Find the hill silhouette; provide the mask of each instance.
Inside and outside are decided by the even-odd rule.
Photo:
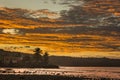
[[[73,57],[57,56],[49,56],[49,63],[52,67],[52,64],[55,64],[61,66],[77,66],[81,67],[79,66],[84,67],[120,67],[120,59],[116,59],[104,58],[106,57],[102,58],[87,58]],[[16,67],[21,67],[21,66],[24,67],[42,67],[44,66],[39,65],[40,66],[26,66],[26,64],[34,65],[38,62],[34,62],[34,60],[32,59],[28,59],[30,58],[34,55],[33,54],[29,54],[25,53],[15,52],[5,51],[0,49],[0,61],[1,65],[0,66],[2,67],[6,67],[4,66],[9,67],[10,67],[11,62],[10,62],[8,63],[8,62],[9,59],[13,59],[13,62],[18,66]],[[23,59],[23,61],[25,64],[20,65],[19,61],[21,61],[19,60]],[[4,62],[8,64],[7,66],[2,64],[2,62]],[[6,58],[2,59],[4,55],[4,57]],[[40,63],[38,64],[42,64],[44,63]],[[44,67],[48,67],[49,66],[45,66]],[[13,66],[14,67],[15,67],[17,66]]]
[[[53,64],[49,63],[49,56],[48,52],[42,53],[40,52],[43,51],[39,48],[36,48],[34,52],[34,54],[30,54],[17,52],[12,52],[8,51],[0,50],[0,67],[11,67],[26,68],[58,68],[58,66]]]
[[[104,58],[98,58],[92,57],[94,58],[90,57],[92,58],[87,58],[73,57],[58,56],[51,56],[50,58],[50,62],[54,64],[56,64],[62,66],[71,66],[86,67],[120,67],[120,59],[113,59],[102,57]]]

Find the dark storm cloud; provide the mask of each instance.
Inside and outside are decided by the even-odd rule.
[[[69,9],[68,11],[66,10],[61,11],[61,13],[62,19],[63,19],[69,22],[78,23],[84,23],[93,24],[95,27],[95,25],[98,26],[103,26],[104,24],[104,26],[108,25],[106,26],[113,24],[111,25],[119,26],[119,21],[120,11],[119,7],[120,9],[120,3],[119,5],[120,1],[118,0],[114,1],[114,2],[111,0],[98,0],[100,1],[96,0],[84,0],[87,1],[83,6],[77,5],[71,5],[70,11]]]
[[[77,23],[86,23],[92,21],[93,19],[94,22],[98,22],[97,18],[104,17],[107,15],[109,15],[104,12],[103,14],[98,14],[93,12],[89,12],[84,9],[83,7],[79,6],[72,6],[72,8],[71,9],[67,11],[68,10],[64,11],[66,10],[62,11],[61,10],[61,15],[63,19],[67,20],[74,23],[74,22]],[[105,13],[105,14],[104,15],[104,13]],[[93,22],[91,22],[91,23],[92,23]]]

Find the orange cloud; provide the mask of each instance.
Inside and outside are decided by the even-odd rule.
[[[87,55],[92,56],[94,56],[98,54],[100,52],[105,54],[101,54],[101,56],[108,56],[108,52],[112,51],[115,52],[119,51],[119,47],[116,46],[120,46],[119,38],[118,40],[117,38],[110,36],[112,37],[106,37],[98,35],[93,35],[77,34],[78,35],[70,34],[60,34],[56,33],[52,34],[48,34],[32,33],[27,33],[24,35],[15,35],[13,36],[9,34],[1,34],[0,37],[1,35],[0,42],[1,40],[0,44],[5,44],[22,45],[27,45],[36,47],[40,47],[44,49],[43,50],[49,51],[51,55],[70,55],[75,56],[80,55],[78,56],[84,55],[89,56]],[[93,51],[94,53],[93,55],[89,55],[92,54]],[[89,51],[90,53],[90,54],[86,52]],[[28,51],[28,52],[32,53],[33,52]],[[114,49],[115,48],[117,49]]]

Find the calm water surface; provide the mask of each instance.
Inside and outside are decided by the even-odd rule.
[[[8,74],[23,75],[59,75],[74,76],[80,76],[95,77],[100,77],[111,78],[115,78],[120,79],[120,67],[60,67],[60,69],[51,69],[37,68],[8,68],[10,69],[6,68],[0,68],[1,71],[4,70],[3,71],[7,70],[5,71],[7,72],[1,73],[3,72],[0,72],[0,74]]]

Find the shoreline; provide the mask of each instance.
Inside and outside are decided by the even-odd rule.
[[[109,78],[93,78],[84,76],[78,77],[70,76],[66,76],[52,75],[0,75],[0,80],[118,80],[120,79],[115,79],[111,78],[113,79]]]

